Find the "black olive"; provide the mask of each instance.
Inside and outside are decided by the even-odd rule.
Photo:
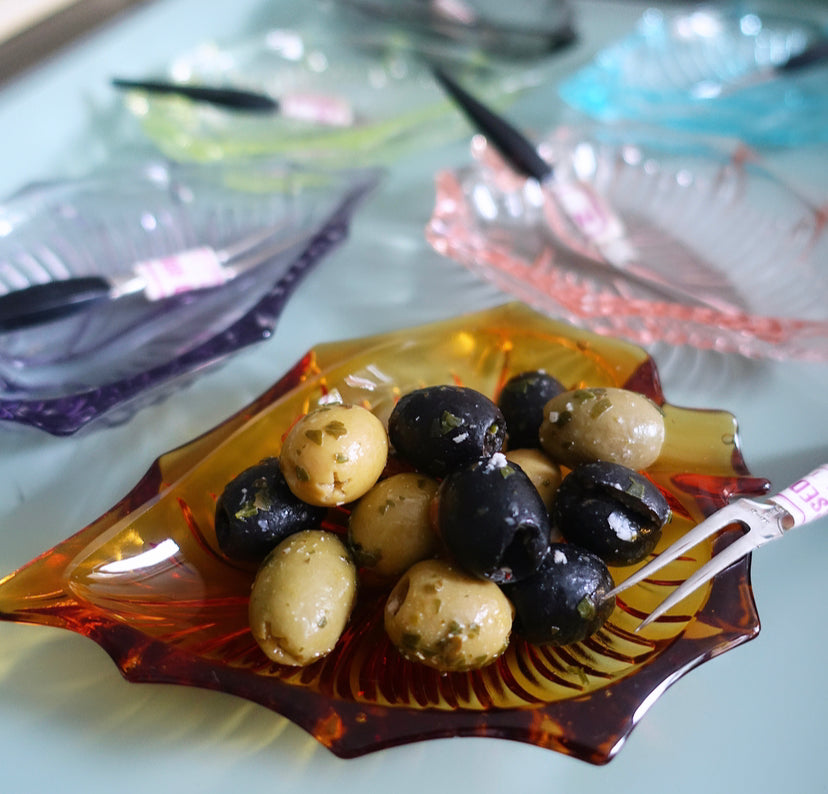
[[[532,482],[519,466],[508,462],[503,454],[496,454],[491,458],[451,473],[442,482],[437,495],[437,529],[448,550],[458,564],[471,574],[498,583],[519,580],[536,571],[548,551],[550,540],[549,516],[542,499]]]
[[[657,486],[639,472],[615,463],[597,462],[576,467],[563,480],[556,494],[552,512],[553,523],[566,540],[579,545],[595,553],[610,565],[630,565],[641,561],[651,553],[660,539],[662,530],[670,515],[670,509],[666,499]]]
[[[501,449],[505,436],[505,420],[496,405],[484,395],[470,388],[442,385],[419,389],[404,395],[395,406],[389,419],[389,438],[398,456],[424,473],[439,477],[481,458],[488,457]]]
[[[521,373],[510,378],[501,391],[497,403],[506,421],[508,443],[510,448],[540,448],[539,430],[543,420],[543,410],[546,403],[555,396],[565,391],[565,386],[552,376],[541,370],[535,370]]]
[[[594,554],[569,543],[554,543],[538,571],[524,580],[502,587],[515,609],[514,631],[533,644],[565,645],[583,640],[598,630],[614,611],[615,599],[605,597],[615,584],[604,562]]]
[[[227,484],[216,505],[215,522],[216,538],[220,549],[229,558],[240,561],[259,562],[283,539],[300,530],[317,526],[326,514],[326,509],[309,505],[292,494],[280,470],[279,459],[274,457],[265,459],[242,472]]]

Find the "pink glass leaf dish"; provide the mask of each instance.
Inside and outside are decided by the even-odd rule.
[[[825,232],[826,209],[814,206],[765,170],[748,149],[727,152],[670,138],[632,143],[611,131],[559,129],[543,142],[541,149],[562,182],[577,180],[598,194],[623,224],[635,265],[654,275],[649,284],[579,255],[551,233],[544,215],[545,196],[536,181],[519,178],[478,135],[472,144],[473,164],[437,175],[435,207],[425,234],[432,247],[513,296],[546,313],[601,334],[619,336],[646,346],[658,342],[760,358],[828,361],[828,283],[822,266],[828,254],[828,236]]]

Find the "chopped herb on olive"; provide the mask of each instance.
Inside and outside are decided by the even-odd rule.
[[[573,417],[572,412],[565,410],[554,414],[550,413],[550,421],[558,427],[563,427],[572,421]]]
[[[605,397],[601,397],[590,409],[590,414],[591,418],[596,419],[612,407],[611,401]]]
[[[448,411],[443,411],[440,421],[440,435],[446,435],[450,433],[455,429],[463,424],[463,419],[455,415]]]
[[[325,425],[324,430],[327,434],[335,438],[339,438],[347,434],[347,429],[344,423],[339,420],[333,420]]]
[[[322,444],[322,431],[318,429],[309,429],[305,431],[305,437],[307,438],[320,447]]]

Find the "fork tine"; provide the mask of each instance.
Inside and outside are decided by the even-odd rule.
[[[739,522],[741,511],[733,505],[727,505],[700,523],[659,554],[650,562],[639,569],[607,593],[606,599],[616,595],[656,573],[690,549],[713,535],[730,524]]]
[[[661,616],[695,590],[731,565],[747,555],[756,548],[756,541],[748,532],[717,553],[704,565],[697,570],[680,585],[673,590],[636,628],[636,633]]]
[[[710,516],[658,555],[652,560],[606,594],[605,599],[612,598],[629,587],[651,576],[694,546],[728,526],[739,525],[746,530],[742,536],[717,553],[704,565],[690,576],[659,604],[637,627],[636,632],[654,621],[700,586],[736,562],[770,541],[780,538],[791,529],[828,515],[828,464],[823,464],[763,503],[743,498],[726,506]]]

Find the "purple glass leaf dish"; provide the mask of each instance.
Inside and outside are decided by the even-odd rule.
[[[274,161],[245,164],[186,165],[158,162],[103,171],[85,178],[34,185],[0,205],[0,296],[9,297],[32,286],[92,277],[115,283],[130,279],[138,263],[165,261],[195,251],[224,255],[234,250],[243,252],[232,263],[239,264],[224,283],[149,300],[142,291],[100,301],[80,312],[0,333],[0,422],[32,426],[56,435],[69,435],[94,423],[113,424],[129,418],[139,407],[170,392],[237,350],[269,337],[294,287],[325,254],[345,239],[353,211],[379,178],[377,170],[321,171]]]

